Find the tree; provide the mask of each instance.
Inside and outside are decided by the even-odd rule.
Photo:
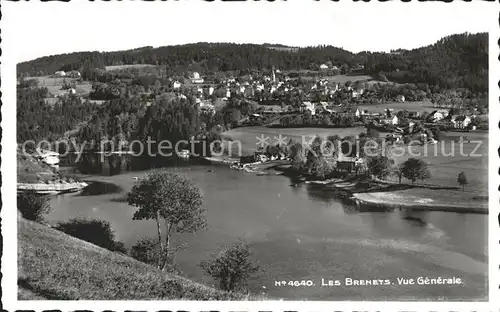
[[[468,183],[468,181],[465,173],[464,172],[460,172],[458,175],[457,181],[463,188],[463,192],[465,189],[465,187]]]
[[[383,179],[387,177],[391,172],[391,162],[388,157],[382,156],[377,156],[379,157],[375,157],[369,158],[368,163],[368,169],[370,173],[379,179]]]
[[[397,177],[398,177],[399,183],[400,185],[401,183],[401,182],[403,174],[402,166],[401,165],[394,168],[393,167],[392,174]]]
[[[205,210],[202,204],[202,197],[199,190],[187,179],[177,174],[163,170],[159,170],[151,173],[134,186],[127,196],[127,202],[131,205],[138,208],[133,217],[134,220],[147,220],[154,219],[156,223],[158,242],[160,246],[161,256],[158,262],[158,269],[165,270],[169,264],[170,254],[171,250],[170,246],[171,238],[173,233],[193,233],[205,228],[207,225],[204,214]],[[163,219],[166,231],[163,240],[162,236],[160,222]]]
[[[245,244],[240,242],[235,244],[230,247],[223,247],[215,254],[213,256],[211,260],[201,261],[200,266],[206,273],[219,282],[219,286],[222,290],[229,291],[237,290],[242,288],[249,276],[259,270],[259,265],[251,260],[249,259],[251,254],[249,247]]]
[[[126,253],[126,250],[123,243],[115,240],[115,235],[110,223],[107,221],[96,219],[91,219],[75,218],[77,219],[72,219],[67,222],[57,223],[56,229],[77,238],[91,243],[111,251],[116,251]]]
[[[48,202],[49,198],[46,196],[42,196],[33,191],[34,192],[24,192],[17,195],[17,203],[18,209],[23,217],[23,218],[34,221],[39,222],[43,222],[45,214],[49,213],[51,208]]]
[[[412,181],[412,185],[418,179],[422,179],[422,183],[426,179],[430,178],[430,172],[427,167],[427,163],[419,159],[414,158],[410,158],[403,163],[401,168],[403,176],[408,179]]]

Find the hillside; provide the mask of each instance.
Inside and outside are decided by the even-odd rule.
[[[373,74],[383,73],[391,81],[402,83],[410,83],[423,82],[446,89],[459,88],[466,88],[473,92],[487,92],[488,88],[488,33],[471,34],[465,33],[446,37],[431,45],[411,50],[400,50],[389,53],[365,53],[366,60],[365,67],[366,73]]]
[[[18,217],[18,294],[19,300],[159,300],[178,299],[199,300],[252,300],[248,296],[220,291],[194,282],[182,277],[160,272],[153,267],[137,261],[127,256],[109,251],[94,245],[72,237],[43,225]]]
[[[148,47],[124,51],[106,52],[79,52],[44,57],[18,64],[18,75],[35,76],[51,74],[58,70],[81,70],[84,77],[95,68],[104,68],[108,66],[114,66],[138,64],[162,65],[169,72],[197,71],[202,73],[233,70],[269,69],[273,66],[285,70],[310,69],[329,62],[337,66],[344,65],[352,69],[359,69],[358,65],[364,64],[364,74],[372,74],[384,73],[389,80],[404,83],[426,83],[444,88],[468,88],[473,92],[487,92],[488,62],[488,33],[470,34],[466,33],[448,36],[429,46],[411,50],[398,50],[391,53],[368,52],[364,51],[356,54],[333,46],[320,46],[300,48],[296,49],[275,44],[270,48],[269,44],[199,43],[154,48]]]
[[[24,155],[21,153],[17,153],[17,173],[18,183],[35,183],[48,181],[56,179],[59,177],[51,168],[51,167],[37,160],[33,157],[29,155]]]

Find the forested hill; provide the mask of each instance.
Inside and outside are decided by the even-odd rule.
[[[399,82],[425,82],[445,88],[459,88],[463,87],[482,92],[487,91],[488,55],[488,33],[478,34],[463,34],[448,36],[429,46],[408,51],[403,49],[393,53],[382,53],[362,52],[357,54],[331,46],[321,46],[296,49],[272,49],[267,45],[220,43],[199,43],[155,48],[147,47],[124,51],[108,52],[80,52],[44,57],[18,64],[18,74],[26,76],[47,75],[59,70],[67,71],[75,69],[85,71],[112,65],[135,64],[146,64],[161,65],[170,71],[181,72],[192,70],[203,73],[219,71],[257,69],[270,69],[272,65],[284,70],[317,69],[320,64],[331,62],[334,66],[352,68],[358,65],[364,65],[366,74],[377,74],[382,73],[390,79]]]
[[[367,73],[372,74],[383,72],[389,80],[397,82],[425,82],[431,85],[438,85],[444,89],[457,88],[467,88],[474,92],[484,92],[488,90],[488,33],[480,33],[475,35],[467,34],[454,35],[443,38],[436,43],[432,45],[408,51],[404,50],[399,50],[392,53],[366,53],[365,69]]]
[[[147,47],[131,50],[111,52],[79,52],[39,58],[35,60],[18,64],[18,73],[27,74],[31,76],[51,74],[59,70],[72,70],[77,69],[82,70],[86,67],[101,68],[105,66],[131,64],[146,64],[161,65],[173,70],[178,69],[179,71],[186,70],[189,65],[197,64],[201,73],[209,71],[219,71],[249,69],[262,69],[274,66],[283,69],[293,69],[306,68],[329,61],[341,64],[352,64],[357,62],[362,63],[362,59],[347,51],[330,46],[326,46],[300,49],[297,53],[271,49],[263,45],[223,43],[194,43],[185,45],[169,46],[155,48]]]

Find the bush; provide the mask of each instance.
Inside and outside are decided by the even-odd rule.
[[[157,240],[147,237],[138,241],[131,249],[130,255],[137,260],[148,264],[157,266],[159,264],[162,254],[161,250],[160,245]]]
[[[251,274],[256,272],[259,270],[259,266],[254,262],[249,259],[251,253],[248,246],[243,243],[237,243],[230,247],[224,247],[216,254],[215,254],[211,260],[201,262],[200,266],[206,273],[219,282],[219,286],[222,290],[229,291],[238,290],[242,288]]]
[[[40,195],[33,191],[34,192],[27,192],[21,193],[17,195],[17,203],[18,209],[23,217],[23,218],[34,221],[39,222],[43,222],[45,214],[49,213],[51,208],[48,202],[49,198],[45,196]]]
[[[111,251],[126,253],[127,251],[123,243],[115,240],[114,232],[109,222],[96,219],[86,219],[78,218],[76,219],[72,219],[65,223],[59,223],[56,227],[56,229],[77,238],[91,243]]]

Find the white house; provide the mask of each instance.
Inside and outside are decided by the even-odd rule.
[[[397,116],[395,115],[393,116],[382,120],[383,123],[386,124],[397,125],[399,120]]]
[[[54,75],[57,77],[65,77],[66,75],[67,74],[63,71],[56,71]]]
[[[463,116],[452,116],[451,121],[453,124],[455,128],[462,129],[466,128],[471,122],[471,118],[469,116],[465,116],[461,115]]]
[[[328,68],[329,67],[325,64],[321,64],[320,67],[321,70],[327,70]]]
[[[444,117],[442,113],[437,111],[433,111],[428,117],[428,121],[429,120],[433,122],[436,122],[442,120]]]
[[[396,100],[398,102],[405,102],[405,98],[404,95],[397,95]]]
[[[361,88],[361,92],[359,91],[353,90],[352,92],[352,96],[353,98],[357,98],[359,96],[363,94],[362,90]]]
[[[179,89],[181,87],[181,83],[178,81],[174,81],[173,84],[173,88],[175,89]]]
[[[444,118],[448,117],[449,113],[449,110],[445,109],[440,109],[436,111],[440,113],[443,115],[443,119]]]
[[[197,72],[193,72],[193,75],[191,79],[192,83],[197,83],[195,84],[203,83],[204,81],[204,79],[199,76],[201,75]]]
[[[312,115],[315,115],[315,105],[309,101],[305,101],[307,102],[303,102],[303,107],[304,105],[305,109],[310,111]]]

